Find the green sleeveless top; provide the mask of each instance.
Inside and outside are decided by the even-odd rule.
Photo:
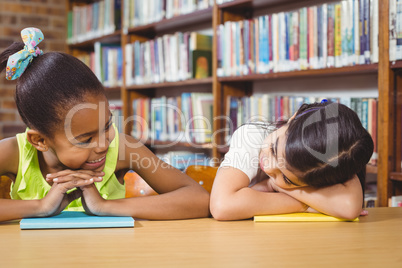
[[[46,196],[51,187],[46,181],[41,172],[38,159],[37,150],[28,141],[26,131],[25,133],[16,134],[19,148],[19,163],[18,172],[15,181],[11,186],[11,190],[10,195],[12,199],[26,200],[41,199]],[[114,174],[117,162],[119,145],[119,137],[117,129],[113,124],[116,134],[114,139],[111,143],[107,152],[105,166],[103,170],[105,174],[102,182],[94,182],[101,196],[105,199],[119,199],[125,197],[125,186],[119,183],[119,182]],[[70,203],[65,210],[74,211],[84,211],[84,208],[82,207],[81,198],[79,198]]]

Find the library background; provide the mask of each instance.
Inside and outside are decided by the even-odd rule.
[[[120,131],[138,138],[165,161],[182,170],[189,165],[218,165],[227,151],[230,136],[237,127],[248,121],[272,121],[289,118],[302,103],[320,102],[323,98],[344,104],[356,111],[364,126],[372,136],[375,144],[375,151],[366,169],[365,206],[402,206],[402,123],[402,82],[401,78],[402,60],[402,0],[346,0],[342,1],[320,0],[299,1],[293,0],[118,0],[46,0],[18,1],[1,0],[0,5],[0,49],[3,50],[14,41],[19,41],[20,29],[33,26],[40,28],[46,37],[41,48],[45,51],[62,51],[72,54],[87,64],[104,84],[116,124]],[[24,131],[25,127],[20,119],[13,99],[15,84],[2,77],[0,81],[0,139]]]

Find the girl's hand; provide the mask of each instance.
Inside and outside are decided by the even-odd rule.
[[[100,171],[101,172],[96,172],[88,170],[64,170],[56,173],[48,174],[47,173],[46,180],[46,181],[56,183],[72,182],[73,183],[77,185],[74,187],[79,187],[84,186],[90,184],[94,182],[99,182],[103,180],[102,176],[104,176],[104,172]]]
[[[91,184],[80,188],[82,192],[82,197],[81,201],[84,208],[87,214],[92,215],[101,215],[102,207],[105,204],[106,200],[101,197],[98,190],[97,189],[94,184]]]
[[[81,196],[80,192],[76,190],[71,192],[67,194],[67,191],[76,187],[74,183],[65,183],[61,184],[57,183],[53,183],[52,187],[45,197],[40,200],[40,206],[39,217],[44,217],[53,216],[58,214],[70,203]]]
[[[41,201],[41,209],[40,216],[51,216],[59,214],[70,203],[77,198],[81,197],[82,193],[79,189],[73,191],[67,194],[67,190],[68,191],[72,189],[86,186],[92,184],[96,181],[102,181],[103,178],[98,176],[102,176],[105,174],[102,172],[96,172],[85,170],[74,171],[70,170],[65,170],[60,172],[49,174],[45,177],[48,182],[53,182],[51,190],[48,193]]]
[[[360,216],[367,216],[369,214],[368,211],[363,209],[360,213]]]
[[[319,212],[311,207],[310,207],[306,205],[306,209],[305,212],[312,213],[321,213]]]

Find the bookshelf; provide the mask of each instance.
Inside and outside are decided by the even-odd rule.
[[[146,17],[145,22],[141,19],[141,15],[136,15],[134,6],[134,16],[130,14],[123,27],[122,48],[139,41],[143,44],[149,42],[153,46],[163,44],[163,49],[168,47],[164,38],[169,38],[178,33],[186,40],[186,33],[198,32],[209,29],[212,35],[212,13],[213,6],[212,1],[197,1],[203,4],[180,9],[174,16],[168,16],[166,11],[165,17],[160,16],[159,12],[153,13],[150,19]],[[130,66],[125,65],[124,73],[124,82],[121,94],[124,106],[123,113],[125,118],[132,116],[138,111],[133,111],[133,100],[151,98],[152,101],[162,96],[179,96],[185,92],[196,92],[199,90],[205,93],[212,93],[213,77],[208,77],[195,79],[187,76],[174,79],[168,80],[166,69],[163,78],[161,69],[159,67],[161,82],[155,82],[155,78],[150,81],[142,83],[128,83],[127,74],[127,70]],[[172,149],[176,151],[184,150],[195,152],[201,152],[211,156],[211,152],[213,147],[210,142],[204,142],[200,143],[186,140],[177,141],[161,140],[156,140],[152,137],[141,141],[156,152]],[[134,122],[128,122],[125,127],[125,134],[132,134]],[[124,2],[131,11],[133,3],[138,4],[136,1],[124,1],[123,6],[125,10]],[[163,50],[163,55],[165,62],[168,56],[165,50]],[[189,3],[192,1],[175,1],[178,3]],[[173,3],[173,1],[165,1],[166,9],[169,3]],[[140,9],[149,4],[142,3]],[[163,17],[160,19],[153,19],[153,17]],[[157,57],[155,53],[150,57]],[[158,50],[158,58],[161,51]],[[159,43],[160,38],[164,40]],[[186,48],[191,45],[186,44]],[[127,59],[126,54],[123,58]],[[172,61],[172,57],[168,60]]]
[[[93,57],[102,57],[96,55],[96,44],[120,44],[122,34],[120,20],[121,8],[118,1],[108,0],[96,1],[86,0],[68,0],[66,3],[68,30],[67,45],[67,52],[72,55],[84,61],[94,72],[99,78],[100,74],[95,71],[94,65],[97,61]],[[118,81],[112,84],[104,83],[106,92],[108,98],[115,101],[120,99],[121,85]],[[103,77],[103,69],[102,74]]]
[[[236,0],[219,4],[214,4],[201,9],[167,18],[163,18],[151,22],[133,26],[124,21],[129,8],[124,6],[128,1],[122,1],[122,29],[107,35],[78,43],[69,45],[69,52],[74,55],[80,51],[92,50],[95,42],[119,42],[123,48],[128,44],[136,41],[145,42],[166,34],[189,31],[198,27],[211,28],[213,32],[212,57],[212,77],[200,79],[189,79],[177,81],[129,85],[126,84],[126,64],[123,64],[123,85],[110,90],[120,91],[120,97],[123,104],[122,112],[125,119],[133,115],[132,101],[136,99],[154,97],[163,92],[172,92],[168,94],[179,94],[189,88],[198,87],[206,88],[205,92],[212,92],[214,98],[213,103],[213,113],[214,119],[225,114],[227,96],[241,97],[253,95],[254,84],[263,81],[278,81],[285,85],[288,81],[307,78],[312,79],[318,79],[324,77],[340,78],[360,75],[375,76],[378,81],[378,102],[377,129],[379,129],[377,137],[378,155],[377,166],[368,166],[367,172],[377,174],[377,206],[388,206],[388,199],[393,193],[392,180],[401,180],[402,175],[398,175],[401,171],[397,164],[401,157],[395,150],[395,142],[400,145],[401,135],[400,124],[395,123],[400,116],[396,111],[396,95],[400,94],[397,86],[399,71],[402,67],[402,61],[389,62],[389,7],[391,0],[380,0],[378,8],[379,15],[378,44],[378,63],[339,67],[262,73],[254,73],[238,76],[218,76],[218,52],[217,30],[218,26],[228,21],[234,22],[274,13],[285,12],[326,3],[335,3],[340,1],[328,0],[310,0],[306,1],[288,0]],[[224,126],[224,121],[214,120],[213,125],[214,136],[212,142],[201,145],[202,150],[207,150],[214,159],[222,159],[227,149],[224,145],[225,138],[222,130]],[[67,9],[72,11],[72,6],[95,2],[96,1],[79,1],[67,0]],[[156,144],[168,145],[170,142],[147,140],[146,144],[151,147]],[[124,132],[130,135],[133,124],[129,122],[125,127]],[[174,146],[190,148],[192,144],[181,142]],[[122,58],[127,61],[124,49]]]

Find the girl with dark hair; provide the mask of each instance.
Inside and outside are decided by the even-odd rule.
[[[0,55],[0,72],[6,67],[6,78],[12,80],[18,78],[15,97],[19,114],[28,128],[25,133],[0,141],[0,175],[5,175],[12,179],[11,196],[13,200],[0,199],[0,221],[30,217],[41,217],[55,215],[65,209],[72,210],[84,210],[88,213],[98,215],[116,215],[150,219],[177,219],[203,217],[209,216],[208,204],[209,200],[208,192],[185,174],[162,161],[143,145],[132,137],[119,133],[112,123],[112,118],[102,84],[87,66],[79,60],[67,54],[55,52],[43,53],[37,46],[43,39],[43,33],[37,28],[26,28],[21,33],[24,43],[14,43]],[[131,169],[138,173],[159,195],[125,199],[124,174]]]
[[[211,193],[210,206],[212,215],[219,220],[233,220],[250,218],[256,215],[301,212],[319,212],[340,218],[351,219],[367,213],[362,208],[365,167],[370,159],[373,152],[373,142],[371,136],[363,127],[356,113],[344,105],[323,101],[322,103],[304,104],[288,122],[279,122],[275,124],[253,123],[246,124],[238,128],[232,136],[229,150],[217,173]]]

